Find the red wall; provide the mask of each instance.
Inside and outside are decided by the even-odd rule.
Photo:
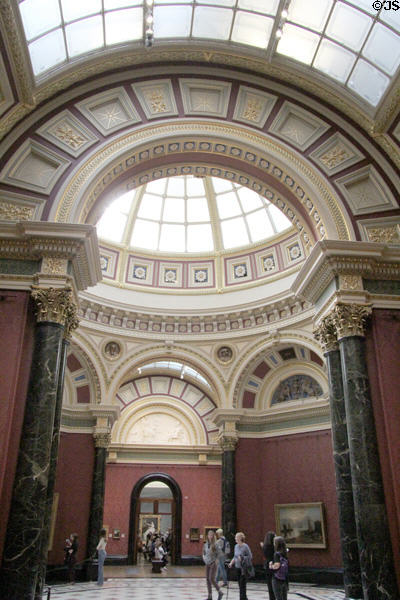
[[[58,506],[52,551],[49,554],[49,564],[58,564],[63,562],[63,551],[65,539],[72,533],[77,533],[79,537],[78,561],[84,560],[86,556],[86,550],[94,461],[94,449],[93,436],[88,434],[61,433],[55,490],[59,495]]]
[[[399,587],[400,587],[400,436],[400,398],[399,385],[400,363],[400,311],[390,310],[374,310],[372,318],[372,328],[367,337],[367,359],[380,458],[389,524]]]
[[[115,464],[109,463],[107,467],[104,518],[104,524],[108,526],[110,532],[115,528],[119,529],[124,536],[119,540],[109,539],[107,550],[108,554],[126,555],[128,551],[129,523],[131,494],[136,483],[145,475],[153,473],[163,473],[168,475],[176,481],[182,493],[182,555],[201,555],[202,549],[202,542],[190,542],[186,537],[191,527],[198,527],[202,533],[205,526],[219,526],[221,522],[221,470],[219,466],[177,465],[149,465]]]
[[[29,310],[29,292],[1,290],[0,295],[0,337],[2,350],[0,354],[0,489],[0,563],[3,549],[10,505],[21,431],[28,386],[34,335],[34,320]]]
[[[338,523],[338,516],[331,436],[331,432],[328,430],[310,433],[261,439],[240,439],[236,453],[236,472],[238,529],[246,534],[247,541],[252,549],[256,563],[262,564],[262,556],[259,544],[268,530],[276,530],[274,511],[274,504],[280,504],[307,502],[323,502],[325,506],[327,549],[290,549],[290,561],[293,566],[332,567],[340,567],[342,563]]]

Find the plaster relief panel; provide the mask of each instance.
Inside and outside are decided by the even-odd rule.
[[[398,206],[390,191],[383,180],[377,172],[372,166],[368,166],[355,172],[336,180],[337,185],[340,187],[347,200],[354,215],[358,215],[380,211],[391,210],[398,207]]]
[[[336,133],[327,140],[309,155],[328,175],[333,175],[344,169],[349,167],[365,158],[353,145],[340,134]]]
[[[31,140],[27,140],[20,148],[3,170],[1,174],[0,179],[3,183],[27,189],[49,195],[52,189],[60,176],[68,166],[70,162],[49,149]]]
[[[278,97],[244,86],[240,86],[235,108],[233,119],[261,128],[263,127]]]
[[[128,95],[124,88],[116,88],[106,92],[92,96],[90,98],[79,103],[76,106],[89,121],[105,136],[127,126],[137,123],[141,120]]]
[[[304,110],[287,102],[285,102],[272,124],[270,128],[270,132],[289,142],[301,150],[304,150],[312,144],[324,133],[329,129],[329,125],[323,122],[323,121]]]
[[[210,82],[209,80],[189,79],[181,79],[179,80],[185,114],[188,115],[207,115],[213,117],[221,117],[225,118],[227,114],[229,98],[230,96],[231,84],[224,82]]]
[[[132,84],[132,88],[134,91],[136,96],[140,103],[142,108],[148,119],[157,118],[161,116],[173,116],[178,114],[177,108],[171,81],[169,80],[160,80],[147,82],[143,82]]]
[[[77,157],[99,139],[87,128],[70,111],[65,110],[49,121],[36,131],[37,133],[72,156]]]
[[[133,425],[126,438],[126,443],[145,444],[150,444],[187,445],[191,442],[189,433],[183,423],[173,416],[168,414],[154,412],[141,418]]]
[[[0,220],[5,221],[11,221],[40,220],[41,213],[45,202],[43,199],[31,198],[25,194],[23,195],[0,191]]]

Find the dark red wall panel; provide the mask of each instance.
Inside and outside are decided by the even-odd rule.
[[[110,532],[117,527],[124,536],[119,540],[109,539],[107,550],[109,554],[119,554],[126,555],[128,551],[129,523],[131,494],[136,483],[145,475],[153,473],[163,473],[173,478],[181,489],[182,497],[182,555],[201,555],[202,549],[202,542],[190,542],[187,536],[191,527],[198,527],[202,533],[205,526],[219,526],[221,522],[221,470],[219,466],[178,465],[146,465],[114,464],[107,464],[104,524],[108,526]]]
[[[28,386],[34,335],[34,320],[29,307],[30,292],[1,290],[0,295],[0,337],[2,350],[0,354],[0,489],[0,563],[2,554],[7,524],[21,431]]]
[[[400,310],[373,310],[372,327],[367,336],[367,359],[378,444],[390,531],[398,581],[400,587],[400,438],[399,434],[400,426],[400,398],[399,385],[400,363]]]
[[[310,502],[323,502],[325,507],[327,541],[328,545],[327,549],[290,549],[290,561],[293,566],[340,567],[342,563],[338,525],[338,514],[332,450],[331,433],[327,430],[304,434],[292,435],[261,439],[240,439],[236,453],[236,472],[238,528],[246,534],[248,542],[254,553],[256,563],[263,563],[259,544],[268,530],[275,530],[274,504],[280,504]]]
[[[53,544],[53,548],[49,555],[49,564],[55,564],[62,563],[63,557],[64,540],[72,533],[78,533],[79,539],[78,562],[86,558],[86,545],[88,529],[94,461],[94,447],[93,438],[91,434],[61,433],[55,492],[59,494],[58,508],[57,512]]]

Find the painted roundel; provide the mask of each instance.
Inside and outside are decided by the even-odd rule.
[[[310,397],[318,397],[323,395],[323,390],[317,381],[309,375],[295,375],[287,378],[282,381],[275,390],[272,397],[271,404],[272,405],[292,400],[302,399]]]

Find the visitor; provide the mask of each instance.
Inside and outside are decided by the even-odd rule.
[[[207,534],[207,539],[203,546],[203,560],[206,566],[206,577],[208,596],[207,600],[212,600],[212,586],[218,591],[218,600],[221,600],[223,593],[220,589],[216,581],[216,574],[219,558],[221,551],[218,546],[215,531],[210,529]]]

